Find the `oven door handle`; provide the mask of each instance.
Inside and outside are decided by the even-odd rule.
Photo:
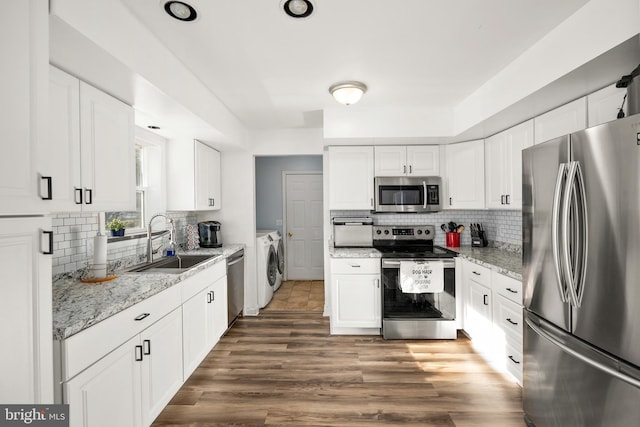
[[[444,259],[432,258],[422,258],[418,259],[405,260],[413,262],[416,261],[420,262],[429,261],[443,261],[443,268],[455,268],[455,261],[449,258]],[[400,268],[400,260],[382,259],[382,268]]]

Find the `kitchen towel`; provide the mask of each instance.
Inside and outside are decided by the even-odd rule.
[[[438,293],[444,291],[444,266],[443,261],[400,261],[400,285],[403,293]]]

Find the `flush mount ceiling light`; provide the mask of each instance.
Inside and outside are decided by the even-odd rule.
[[[363,83],[355,81],[348,81],[346,82],[336,83],[329,88],[329,91],[338,102],[346,106],[357,103],[367,90],[367,86]]]
[[[197,13],[195,9],[190,5],[186,3],[179,1],[169,1],[164,4],[164,8],[165,12],[175,19],[186,22],[193,21],[197,18]]]
[[[314,7],[310,0],[287,0],[283,2],[282,6],[284,10],[287,15],[293,18],[305,18],[311,15],[314,9]]]

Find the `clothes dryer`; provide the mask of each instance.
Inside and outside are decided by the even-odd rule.
[[[271,235],[258,232],[256,236],[257,268],[258,300],[259,307],[263,308],[271,301],[273,294],[277,278],[277,262],[276,251],[273,245],[273,239]]]

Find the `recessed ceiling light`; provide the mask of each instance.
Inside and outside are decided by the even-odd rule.
[[[195,9],[190,5],[181,1],[169,1],[164,4],[164,8],[165,12],[175,19],[188,22],[193,21],[197,18],[197,13]]]
[[[284,10],[287,15],[293,18],[305,18],[311,15],[314,10],[314,6],[310,0],[286,0],[282,5]]]
[[[354,104],[360,100],[360,99],[367,90],[367,86],[363,83],[355,81],[347,81],[334,84],[329,88],[329,92],[332,94],[336,101],[346,106]]]

